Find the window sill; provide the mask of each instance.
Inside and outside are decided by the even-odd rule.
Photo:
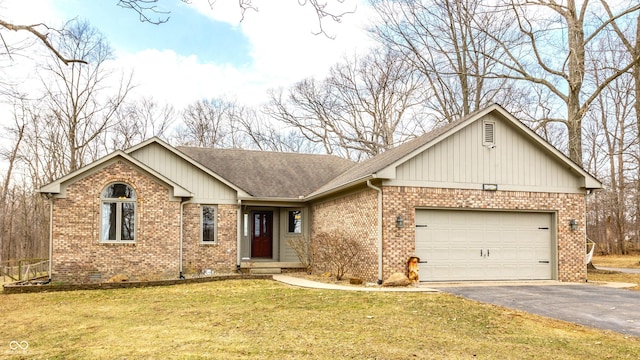
[[[100,241],[100,244],[105,245],[134,245],[137,243],[134,241]]]
[[[218,242],[216,241],[209,241],[203,242],[205,241],[200,241],[200,243],[198,244],[207,246],[210,245],[218,245]]]

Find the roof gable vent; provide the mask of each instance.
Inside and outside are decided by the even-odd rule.
[[[483,144],[484,146],[488,146],[495,145],[495,122],[493,121],[484,121],[483,124]]]

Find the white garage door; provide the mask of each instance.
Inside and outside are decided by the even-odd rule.
[[[552,268],[555,262],[552,258],[552,215],[548,213],[448,210],[416,210],[416,255],[421,258],[420,271],[420,281],[491,280],[515,280],[552,279]]]

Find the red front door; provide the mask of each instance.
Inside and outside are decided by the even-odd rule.
[[[272,258],[272,237],[273,213],[270,211],[254,211],[252,214],[252,228],[251,251],[251,258]]]

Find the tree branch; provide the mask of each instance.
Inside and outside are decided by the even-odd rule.
[[[45,29],[51,30],[48,26],[44,24],[24,25],[18,25],[6,22],[0,19],[0,26],[5,28],[11,31],[26,31],[37,37],[54,55],[66,65],[68,65],[71,63],[80,63],[87,64],[86,60],[74,59],[70,59],[65,57],[49,42],[48,35],[36,29],[40,26],[47,28]],[[8,52],[10,51],[5,43],[4,45]]]

